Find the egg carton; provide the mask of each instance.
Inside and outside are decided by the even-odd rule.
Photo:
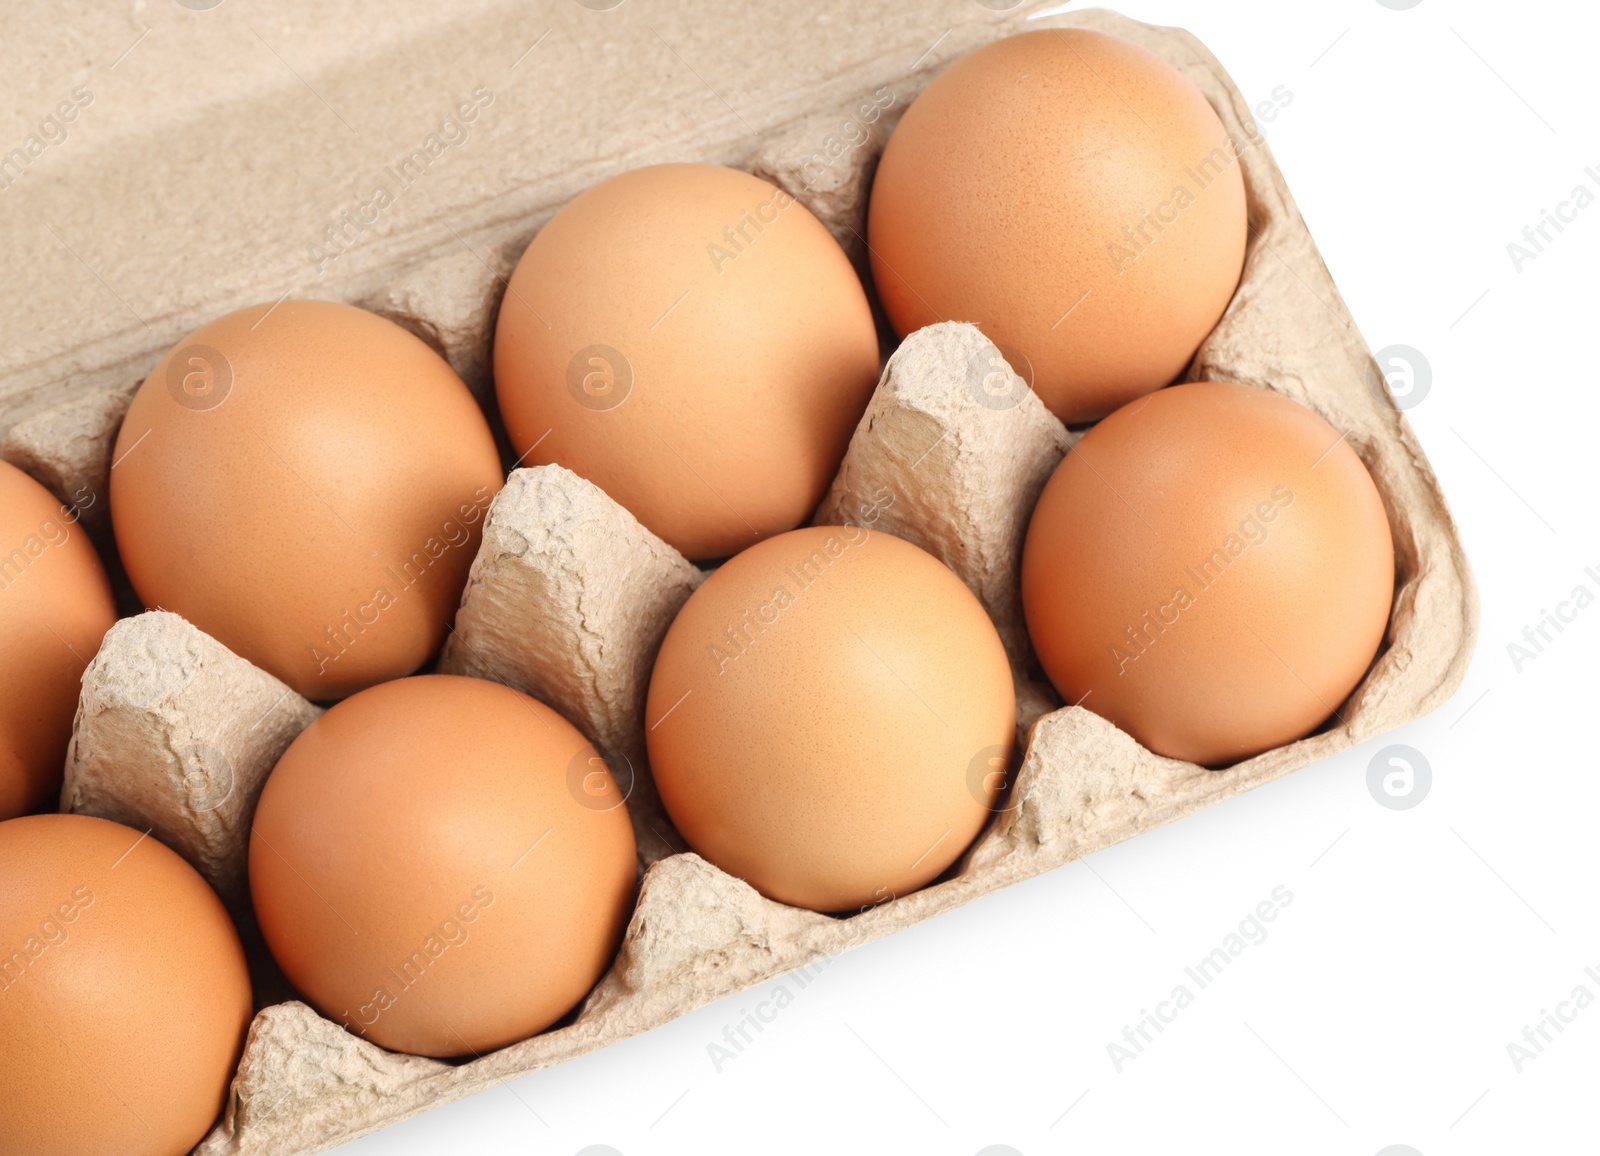
[[[1241,382],[1291,396],[1337,427],[1367,465],[1383,498],[1395,546],[1397,587],[1388,632],[1371,669],[1324,730],[1220,771],[1157,756],[1087,709],[1064,705],[1039,677],[1022,618],[1018,576],[1022,540],[1037,493],[1075,439],[1013,375],[1005,407],[982,384],[999,352],[970,324],[940,324],[908,337],[892,354],[816,522],[865,525],[910,539],[947,563],[983,602],[1004,641],[1018,688],[1019,759],[990,823],[955,866],[930,886],[840,919],[772,902],[689,851],[660,804],[645,763],[643,707],[653,657],[674,615],[705,575],[590,483],[557,466],[514,470],[486,516],[482,543],[437,669],[496,680],[537,696],[572,719],[607,759],[627,795],[643,870],[639,898],[614,964],[577,1010],[549,1031],[464,1064],[391,1053],[354,1036],[294,998],[263,949],[247,905],[246,848],[256,797],[275,760],[320,709],[174,614],[154,610],[119,621],[86,671],[60,805],[148,829],[194,864],[229,903],[250,951],[259,1002],[222,1120],[196,1151],[209,1156],[322,1152],[406,1117],[632,1036],[714,1000],[822,960],[1225,799],[1405,723],[1443,703],[1460,684],[1477,634],[1478,598],[1456,529],[1430,467],[1338,293],[1241,94],[1216,60],[1192,35],[1098,10],[962,27],[961,50],[1032,27],[1089,27],[1137,41],[1178,67],[1201,89],[1240,148],[1251,230],[1243,278],[1228,310],[1196,356],[1187,377]],[[939,58],[907,78],[882,59],[850,65],[860,96],[765,139],[695,139],[703,158],[749,157],[748,167],[808,204],[862,268],[865,205],[875,161],[895,115],[949,59]],[[508,224],[497,243],[403,268],[376,294],[350,298],[406,324],[446,356],[492,413],[488,354],[499,296],[527,235]],[[111,447],[128,391],[99,388],[13,426],[0,450],[61,494],[105,494]],[[890,78],[898,107],[884,112],[879,95]],[[621,159],[593,179],[631,166]]]

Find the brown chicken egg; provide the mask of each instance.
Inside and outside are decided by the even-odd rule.
[[[220,1115],[253,1011],[247,964],[236,932],[216,894],[183,859],[153,838],[116,823],[86,816],[49,814],[0,822],[0,1051],[8,1069],[0,1098],[0,1150],[31,1156],[181,1156],[199,1143]]]
[[[9,464],[0,461],[0,821],[37,808],[58,794],[83,672],[117,616],[108,580],[97,552],[78,522],[82,509],[62,504],[34,479]]]
[[[772,537],[727,561],[690,597],[664,639],[649,687],[646,718],[649,755],[657,787],[674,822],[696,853],[776,900],[821,911],[850,911],[894,899],[934,880],[966,850],[991,813],[1016,726],[1014,688],[1003,644],[980,603],[955,574],[928,553],[889,534],[848,526],[806,528]]]
[[[1246,203],[1238,155],[1251,142],[1233,140],[1201,93],[1177,70],[1141,46],[1097,31],[1050,29],[1013,36],[980,48],[949,67],[910,106],[889,140],[875,177],[868,214],[872,272],[886,312],[901,336],[938,321],[973,321],[1002,348],[1052,412],[1068,423],[1091,420],[1178,377],[1228,305],[1241,274],[1246,244]]]
[[[1063,699],[1103,715],[1158,754],[1213,766],[1229,764],[1305,736],[1337,712],[1369,668],[1386,630],[1395,581],[1394,550],[1383,502],[1361,459],[1333,426],[1299,403],[1267,390],[1232,383],[1200,382],[1171,387],[1128,404],[1088,431],[1061,463],[1042,493],[1029,527],[1023,556],[1022,595],[1029,632],[1042,665]]]
[[[794,197],[747,173],[705,164],[667,164],[626,172],[579,195],[542,229],[521,258],[502,303],[494,349],[496,391],[512,444],[529,464],[557,463],[594,482],[659,536],[694,560],[721,557],[804,522],[825,494],[878,377],[876,330],[864,290],[846,255],[824,226]]]
[[[606,971],[632,908],[637,868],[633,832],[622,794],[592,746],[561,715],[528,696],[489,681],[430,674],[386,683],[346,698],[310,725],[287,749],[267,781],[254,818],[249,853],[250,887],[262,933],[285,975],[324,1015],[386,1049],[447,1058],[481,1053],[533,1035],[566,1014]]]
[[[117,542],[130,579],[145,604],[173,611],[309,698],[326,701],[416,670],[437,651],[453,616],[481,535],[483,515],[503,478],[487,422],[458,375],[421,340],[391,321],[352,306],[315,301],[287,300],[226,315],[197,329],[167,354],[139,389],[118,435],[111,474],[112,513]]]

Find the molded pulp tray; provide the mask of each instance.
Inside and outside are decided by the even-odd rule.
[[[663,11],[641,1],[605,12],[550,6],[551,29],[515,65],[548,113],[537,136],[505,121],[473,128],[513,158],[451,159],[412,217],[381,222],[302,285],[282,269],[245,262],[255,225],[152,224],[156,235],[214,262],[215,285],[192,300],[148,289],[139,316],[84,336],[58,322],[76,307],[65,287],[24,281],[5,347],[25,353],[0,366],[0,452],[79,505],[104,546],[110,446],[130,392],[171,343],[209,316],[287,292],[350,301],[388,314],[438,347],[492,411],[488,346],[505,279],[536,227],[576,192],[622,170],[665,160],[703,160],[752,169],[810,205],[863,269],[864,208],[874,162],[893,123],[932,76],[979,44],[1031,28],[1092,27],[1140,42],[1184,71],[1210,100],[1239,149],[1252,225],[1244,276],[1230,307],[1188,373],[1275,389],[1320,412],[1362,456],[1383,495],[1396,547],[1397,589],[1387,641],[1365,679],[1320,733],[1220,771],[1157,757],[1087,709],[1065,707],[1035,675],[1016,584],[1022,535],[1039,489],[1075,438],[1027,391],[1012,408],[990,409],[975,386],[995,351],[973,326],[947,323],[912,336],[893,355],[817,522],[866,524],[913,540],[949,563],[989,608],[1016,668],[1023,757],[991,824],[951,872],[927,888],[841,919],[775,904],[688,852],[659,805],[643,759],[643,694],[656,648],[674,613],[704,576],[591,485],[555,466],[516,471],[495,500],[441,669],[496,679],[544,698],[588,733],[627,789],[644,871],[639,902],[614,965],[577,1012],[551,1031],[462,1065],[387,1053],[295,1002],[263,951],[248,911],[243,857],[255,798],[275,759],[319,710],[174,615],[152,611],[120,621],[86,672],[61,806],[148,828],[196,864],[230,904],[250,948],[261,1001],[223,1120],[197,1151],[211,1155],[321,1152],[427,1108],[576,1056],[1212,804],[1393,728],[1440,705],[1461,681],[1477,629],[1477,597],[1456,531],[1429,466],[1352,321],[1238,89],[1195,37],[1095,10],[1028,20],[958,0],[916,6],[873,0],[829,17],[800,0],[773,0],[760,19],[804,30],[782,38],[747,33],[738,3]],[[264,153],[288,146],[272,134],[271,95],[255,94],[228,115],[236,124],[262,123]],[[86,196],[57,185],[50,218],[69,231],[93,213]],[[202,149],[234,129],[216,122],[151,130]],[[488,4],[459,19],[478,32],[515,23],[503,8]],[[110,278],[127,285],[160,256],[121,257]],[[315,81],[338,104],[342,73],[330,66]],[[232,180],[222,173],[194,210],[201,217]],[[286,196],[269,188],[239,194],[250,205]],[[716,93],[753,94],[738,112]],[[614,92],[593,95],[596,68]]]

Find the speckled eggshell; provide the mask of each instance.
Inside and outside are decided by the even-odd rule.
[[[1014,688],[1003,645],[980,603],[950,570],[926,552],[892,535],[848,526],[804,528],[769,539],[726,562],[691,596],[667,633],[651,679],[647,705],[648,749],[656,783],[675,824],[697,853],[776,900],[821,911],[854,911],[904,895],[934,880],[964,852],[990,815],[1011,746],[1015,720]]]
[[[1141,46],[1096,31],[1049,29],[1005,38],[965,56],[936,78],[909,108],[886,146],[873,186],[868,216],[872,270],[885,309],[901,336],[937,321],[974,321],[998,344],[1055,415],[1070,423],[1090,420],[1177,378],[1223,313],[1240,279],[1246,245],[1246,201],[1237,153],[1252,142],[1232,140],[1202,94],[1174,68]]]
[[[0,1054],[7,1066],[0,1098],[0,1150],[36,1156],[181,1156],[201,1140],[220,1115],[253,1011],[247,964],[237,935],[218,897],[186,862],[151,836],[101,818],[51,814],[0,822]]]
[[[1023,557],[1022,592],[1028,628],[1040,661],[1063,699],[1102,714],[1157,754],[1213,766],[1231,763],[1302,737],[1330,718],[1365,675],[1385,634],[1395,585],[1394,548],[1382,500],[1362,461],[1336,429],[1308,408],[1271,391],[1231,383],[1201,382],[1173,387],[1128,404],[1091,429],[1064,459],[1044,489],[1029,526]]]
[[[420,339],[385,318],[347,305],[287,300],[234,312],[202,326],[171,350],[138,390],[116,441],[110,487],[114,531],[129,577],[144,603],[176,613],[313,700],[330,700],[417,669],[438,650],[455,610],[481,536],[482,517],[503,478],[487,422],[458,375]]]
[[[865,292],[846,255],[824,226],[792,196],[745,172],[705,164],[667,164],[627,172],[584,192],[548,222],[522,256],[502,303],[493,353],[497,395],[512,443],[529,465],[557,463],[588,479],[691,559],[720,558],[807,520],[832,479],[879,375],[878,342]]]
[[[39,807],[59,792],[83,672],[117,617],[109,582],[97,552],[77,521],[83,510],[62,504],[35,480],[9,464],[0,461],[0,820],[12,818]]]
[[[569,722],[535,699],[495,683],[448,674],[392,681],[350,697],[319,718],[292,743],[270,775],[254,818],[249,854],[250,889],[265,940],[287,977],[322,1014],[390,1050],[442,1057],[477,1055],[538,1033],[577,1005],[608,967],[632,908],[637,872],[633,834],[622,793],[594,749]]]

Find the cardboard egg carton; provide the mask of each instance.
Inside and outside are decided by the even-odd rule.
[[[1384,499],[1396,548],[1397,590],[1386,640],[1366,678],[1319,733],[1220,771],[1159,757],[1089,710],[1063,706],[1036,671],[1020,609],[1018,573],[1022,540],[1037,493],[1075,439],[1007,369],[1009,390],[992,389],[998,351],[971,325],[941,324],[911,336],[894,351],[816,521],[865,525],[910,539],[950,565],[987,607],[1006,646],[1018,688],[1019,751],[1010,789],[974,846],[935,884],[841,919],[775,903],[691,853],[659,804],[644,756],[643,706],[652,660],[672,617],[705,576],[593,485],[557,466],[514,470],[486,517],[483,540],[438,669],[497,680],[536,695],[566,715],[598,746],[627,794],[643,869],[638,903],[613,966],[573,1015],[545,1033],[462,1065],[390,1053],[352,1035],[287,994],[251,929],[243,863],[256,796],[274,761],[319,709],[181,619],[158,610],[122,620],[86,671],[61,807],[146,827],[193,862],[229,902],[256,957],[258,1011],[222,1121],[197,1151],[209,1156],[321,1152],[428,1108],[564,1061],[1235,795],[1412,719],[1447,700],[1462,679],[1477,629],[1477,597],[1462,547],[1435,478],[1334,286],[1242,96],[1219,64],[1192,35],[1091,10],[1026,22],[1018,15],[957,24],[950,45],[906,76],[903,62],[872,58],[847,66],[830,91],[843,100],[757,135],[738,119],[684,137],[674,158],[739,163],[792,192],[814,210],[862,267],[866,194],[877,155],[897,114],[951,57],[998,37],[1037,27],[1094,27],[1141,43],[1183,70],[1212,103],[1240,150],[1252,228],[1243,279],[1229,309],[1192,364],[1190,379],[1228,379],[1279,391],[1314,409],[1342,432],[1369,468]],[[463,251],[395,265],[377,288],[343,295],[400,321],[433,343],[492,410],[489,345],[504,282],[528,237],[527,219],[492,228]],[[0,451],[61,493],[105,494],[113,439],[128,393],[90,374],[62,405],[30,411],[0,439]],[[642,161],[625,157],[583,170],[589,184]],[[894,24],[889,6],[869,6],[860,19]]]

